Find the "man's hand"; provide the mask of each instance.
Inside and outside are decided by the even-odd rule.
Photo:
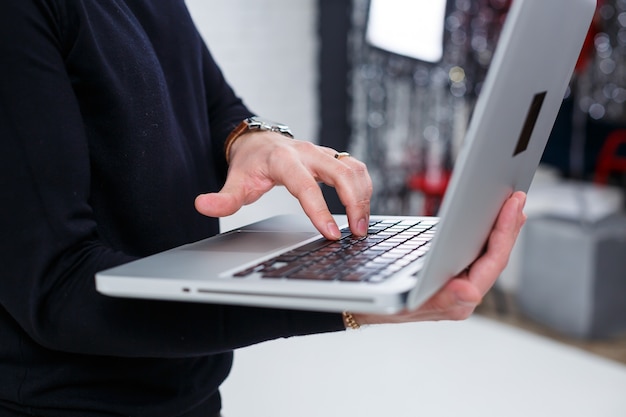
[[[328,239],[339,239],[341,234],[327,206],[320,188],[319,181],[335,188],[338,195],[345,208],[352,233],[359,236],[366,235],[369,221],[372,184],[365,164],[352,157],[335,158],[335,150],[310,143],[286,138],[282,135],[272,132],[251,132],[243,135],[232,145],[230,152],[230,165],[225,185],[219,193],[202,194],[196,198],[195,207],[202,214],[213,217],[223,217],[233,214],[243,206],[254,202],[276,185],[284,185],[290,193],[298,199],[304,211],[318,230]]]
[[[451,320],[463,320],[470,316],[493,285],[506,266],[512,249],[522,226],[525,222],[526,218],[522,210],[526,200],[526,193],[516,192],[506,201],[490,234],[486,252],[472,264],[470,268],[452,279],[426,303],[414,311],[406,311],[392,315],[352,314],[360,325],[368,324],[397,323],[424,321]]]

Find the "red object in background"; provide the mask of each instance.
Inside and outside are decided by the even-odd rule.
[[[426,216],[432,216],[436,215],[445,192],[451,175],[451,171],[443,171],[440,175],[440,179],[437,181],[433,181],[424,174],[426,173],[415,174],[409,177],[408,181],[408,185],[410,189],[418,191],[423,194],[424,198],[423,212],[419,214]]]
[[[601,149],[597,160],[594,178],[594,182],[597,184],[607,184],[611,173],[616,172],[626,172],[626,157],[617,155],[620,145],[626,145],[626,129],[620,129],[612,132],[608,135]]]
[[[596,15],[593,20],[582,47],[581,53],[575,67],[574,73],[578,74],[584,71],[589,63],[592,59],[595,53],[595,47],[594,43],[596,35],[601,31],[600,24],[600,20],[598,14],[597,15],[599,8],[603,5],[604,0],[598,0],[597,5],[596,11]]]

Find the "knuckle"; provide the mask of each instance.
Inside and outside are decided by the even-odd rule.
[[[354,159],[354,167],[357,172],[362,175],[364,175],[364,174],[369,176],[367,166],[364,162],[360,161],[361,160]]]
[[[299,152],[309,153],[317,151],[321,148],[320,147],[311,142],[306,141],[302,141],[294,140],[296,141],[292,141],[292,143]]]
[[[300,191],[303,195],[310,195],[319,193],[319,186],[316,181],[310,180],[312,181],[306,181],[302,182],[301,186]]]
[[[337,173],[339,176],[339,178],[352,180],[352,179],[356,177],[355,173],[352,167],[345,165],[341,164],[337,169]]]
[[[369,197],[367,198],[363,198],[358,200],[354,202],[354,206],[360,209],[362,209],[369,210],[369,209],[371,202],[370,198]]]
[[[343,164],[339,169],[340,175],[345,176],[351,178],[366,178],[368,183],[371,185],[371,180],[368,172],[367,167],[362,161],[355,161],[349,164]]]
[[[319,185],[316,181],[311,178],[301,178],[301,179],[290,184],[289,189],[290,193],[300,201],[315,201],[316,198],[321,192]]]
[[[291,161],[293,157],[293,150],[288,147],[282,146],[276,146],[271,151],[268,156],[271,164],[283,164],[287,161]]]

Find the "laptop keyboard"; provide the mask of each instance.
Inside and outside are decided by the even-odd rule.
[[[434,236],[437,219],[428,219],[424,220],[392,220],[370,221],[368,235],[364,237],[353,236],[348,228],[342,229],[342,238],[336,242],[322,239],[307,244],[234,274],[235,277],[260,276],[267,279],[286,279],[367,282],[381,282],[423,256],[428,251],[431,240]]]

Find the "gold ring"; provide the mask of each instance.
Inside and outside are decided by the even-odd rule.
[[[339,160],[340,159],[344,157],[349,157],[351,156],[350,153],[346,152],[337,152],[339,153],[335,153],[334,158]]]

